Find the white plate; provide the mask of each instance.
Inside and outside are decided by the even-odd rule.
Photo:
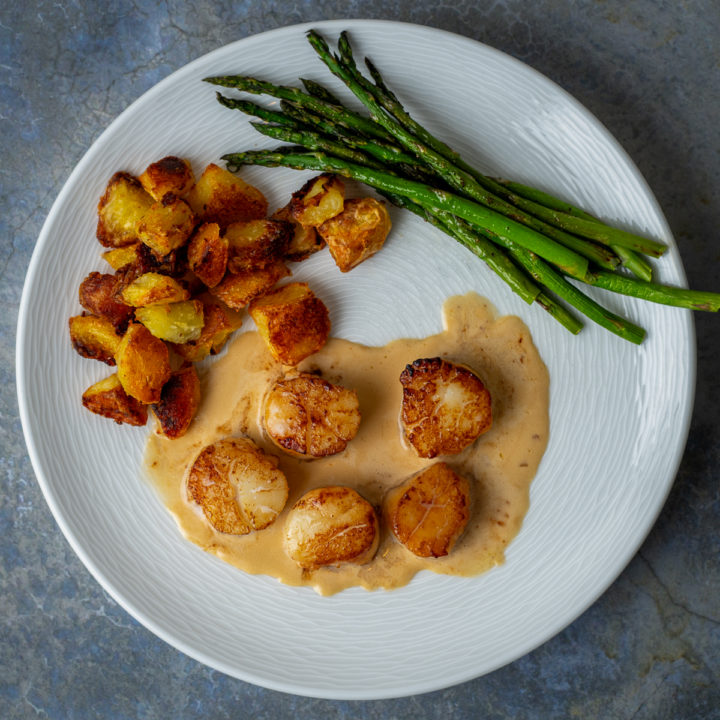
[[[78,312],[76,289],[87,272],[104,267],[94,237],[96,204],[110,175],[119,168],[139,173],[149,162],[171,153],[188,157],[197,170],[229,151],[273,145],[252,131],[242,114],[219,107],[203,76],[245,72],[290,85],[303,75],[335,85],[303,37],[309,26],[295,26],[238,41],[188,64],[141,97],[106,130],[76,167],[51,210],[31,261],[21,305],[16,356],[20,409],[30,455],[41,487],[62,531],[99,582],[129,613],[170,644],[220,671],[260,685],[297,694],[350,699],[391,697],[438,689],[489,672],[527,653],[571,622],[605,590],[633,556],[655,520],[672,483],[686,440],[693,395],[695,366],[693,324],[688,312],[597,294],[611,307],[648,328],[649,338],[637,348],[594,326],[573,338],[540,310],[523,305],[478,261],[446,237],[408,214],[394,213],[394,233],[383,252],[345,277],[335,270],[326,252],[312,257],[298,271],[330,305],[335,334],[374,345],[400,335],[423,335],[440,329],[440,306],[447,295],[474,290],[492,299],[501,314],[519,314],[530,327],[551,375],[551,442],[532,487],[530,511],[502,566],[474,580],[423,574],[405,588],[390,593],[353,590],[328,598],[234,570],[181,538],[175,524],[139,473],[146,429],[133,430],[96,418],[81,408],[80,393],[107,370],[74,354],[67,337],[67,317]],[[485,170],[550,189],[619,224],[670,243],[673,248],[657,265],[663,281],[685,284],[683,270],[669,230],[656,201],[634,165],[600,123],[561,89],[522,63],[474,41],[429,28],[388,22],[337,21],[315,24],[330,39],[349,28],[358,57],[369,54],[416,117]],[[290,170],[251,168],[245,174],[279,207],[306,176]]]

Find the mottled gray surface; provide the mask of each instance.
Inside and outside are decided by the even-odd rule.
[[[169,73],[197,56],[238,38],[283,25],[339,17],[387,18],[429,25],[468,35],[524,60],[566,88],[603,121],[629,152],[651,185],[678,240],[691,286],[720,290],[720,129],[720,6],[716,0],[487,1],[434,3],[420,0],[281,2],[170,1],[148,5],[121,0],[58,2],[3,2],[0,11],[0,196],[0,303],[0,430],[2,482],[0,568],[0,718],[280,718],[548,718],[587,717],[651,719],[720,718],[720,383],[718,365],[720,318],[698,316],[698,395],[687,449],[666,508],[637,557],[603,597],[566,630],[528,656],[488,676],[445,691],[393,701],[354,703],[299,698],[254,687],[212,671],[180,654],[139,625],[108,597],[72,552],[44,503],[26,452],[18,414],[14,376],[15,328],[24,275],[44,217],[72,168],[99,134],[124,107]]]

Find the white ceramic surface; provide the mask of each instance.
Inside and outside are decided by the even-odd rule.
[[[374,345],[398,336],[421,336],[441,329],[440,307],[447,295],[475,290],[491,299],[501,314],[519,314],[528,324],[551,373],[551,440],[532,489],[530,512],[503,565],[473,580],[423,574],[403,589],[388,593],[355,589],[327,599],[264,577],[245,575],[184,541],[140,471],[146,429],[132,430],[92,416],[79,404],[82,390],[106,373],[105,367],[74,355],[67,337],[67,317],[78,313],[76,289],[87,272],[104,267],[94,238],[96,204],[110,175],[119,168],[138,173],[150,162],[170,153],[188,157],[197,170],[229,151],[273,145],[250,129],[243,115],[220,107],[203,76],[244,72],[291,85],[302,75],[337,88],[303,37],[309,26],[295,26],[244,39],[196,60],[164,80],[127,109],[94,144],[67,181],[44,226],[28,272],[18,326],[17,373],[21,415],[34,468],[51,509],[71,545],[105,589],[133,616],[170,644],[210,666],[253,683],[293,693],[334,698],[385,698],[437,689],[484,674],[527,653],[571,622],[607,588],[635,553],[662,507],[684,449],[692,402],[695,366],[693,324],[688,312],[595,293],[609,306],[648,328],[649,337],[637,348],[594,326],[573,338],[539,309],[525,306],[475,258],[443,235],[408,214],[393,212],[394,233],[382,253],[343,277],[323,252],[296,269],[329,304],[335,334]],[[632,162],[598,121],[556,85],[518,61],[468,39],[424,27],[385,22],[337,21],[315,25],[330,39],[349,28],[357,56],[370,55],[412,114],[483,169],[549,189],[616,223],[670,243],[674,249],[656,265],[663,281],[685,284],[683,270],[669,230],[657,203]],[[290,170],[251,168],[243,175],[266,191],[272,207],[281,206],[306,176]]]

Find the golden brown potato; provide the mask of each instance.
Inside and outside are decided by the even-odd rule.
[[[302,225],[317,227],[327,220],[342,212],[344,203],[344,185],[341,179],[336,175],[325,173],[309,180],[300,190],[293,193],[290,203],[290,211],[294,219]]]
[[[289,512],[285,528],[284,546],[288,556],[302,568],[310,570],[323,566],[336,566],[348,562],[363,564],[370,561],[375,554],[379,541],[378,518],[372,505],[350,487],[332,486],[314,489],[302,496]]]
[[[116,333],[114,326],[107,319],[91,315],[82,315],[69,318],[69,328],[72,345],[79,354],[84,357],[101,361],[111,366],[115,365],[114,356],[118,349],[121,339]]]
[[[138,238],[159,256],[164,256],[185,244],[191,235],[195,225],[195,217],[192,210],[188,204],[171,193],[164,196],[161,200],[154,202],[142,216],[138,222],[137,231]]]
[[[225,232],[225,237],[229,244],[228,265],[228,270],[233,273],[244,272],[268,266],[281,260],[289,244],[292,231],[292,224],[283,221],[267,219],[260,219],[250,221],[233,223],[228,226]]]
[[[118,295],[121,285],[121,279],[113,275],[96,272],[91,272],[83,281],[79,288],[79,301],[82,307],[90,313],[108,320],[120,333],[124,332],[132,316],[133,311],[128,305],[122,302]]]
[[[146,272],[124,287],[121,292],[121,298],[128,306],[139,307],[150,305],[179,302],[188,299],[190,295],[189,291],[177,280],[169,276],[155,272]]]
[[[204,324],[199,337],[195,340],[173,345],[173,350],[185,360],[191,362],[199,362],[209,355],[216,354],[221,350],[231,333],[241,325],[241,319],[233,317],[233,313],[214,303],[204,302],[203,307]]]
[[[147,421],[147,407],[124,391],[116,372],[110,376],[94,384],[85,391],[82,397],[82,404],[89,410],[94,413],[113,420],[119,424],[127,424],[137,426],[144,426]]]
[[[203,223],[196,231],[189,242],[187,251],[188,263],[191,270],[207,287],[215,287],[223,278],[227,269],[228,255],[228,240],[220,234],[220,226],[216,223]]]
[[[437,358],[416,360],[401,373],[400,378],[403,389],[401,424],[406,438],[420,457],[426,458],[459,453],[479,436],[489,430],[492,423],[491,400],[490,394],[478,376],[469,368]]]
[[[137,228],[140,218],[152,204],[153,198],[144,189],[138,179],[126,172],[118,172],[112,176],[98,205],[98,222],[96,235],[100,243],[106,247],[118,247],[134,243],[138,239]]]
[[[173,303],[148,305],[138,308],[135,312],[135,317],[140,322],[156,337],[169,342],[182,344],[199,338],[204,324],[203,305],[200,300],[187,300]]]
[[[123,337],[115,357],[117,366],[117,375],[126,393],[145,404],[152,404],[160,401],[162,388],[171,375],[168,349],[164,342],[154,336],[141,323],[131,323]]]
[[[205,447],[194,462],[188,476],[187,486],[188,496],[200,505],[209,524],[218,532],[241,535],[266,528],[273,523],[286,504],[288,496],[288,485],[285,476],[278,467],[277,459],[265,453],[248,438],[225,438]]]
[[[186,198],[198,219],[204,222],[216,222],[223,230],[230,223],[264,218],[267,214],[268,204],[264,196],[260,191],[229,171],[214,164],[209,164]]]
[[[187,160],[173,156],[168,156],[149,165],[143,173],[139,176],[139,180],[146,191],[156,200],[162,200],[169,192],[178,197],[182,196],[190,190],[194,183],[194,176],[190,164]]]
[[[197,412],[201,398],[201,392],[200,381],[194,366],[189,365],[173,373],[162,389],[160,401],[153,406],[153,411],[158,421],[160,433],[169,438],[173,439],[183,436],[186,432]]]
[[[266,396],[263,409],[264,429],[271,440],[283,450],[296,457],[315,458],[324,457],[342,452],[357,433],[361,418],[357,393],[341,386],[333,384],[316,375],[301,373],[278,381],[271,386]]]
[[[270,219],[278,220],[291,223],[292,227],[292,235],[289,244],[285,253],[285,259],[288,261],[298,262],[305,259],[325,246],[325,242],[320,236],[315,228],[311,226],[304,226],[297,222],[292,215],[290,208],[290,203],[274,213]]]
[[[384,516],[395,537],[411,552],[420,557],[441,557],[448,554],[466,527],[470,513],[470,486],[466,479],[458,475],[444,463],[436,463],[387,493],[384,504]]]
[[[102,254],[103,259],[115,270],[119,270],[137,261],[138,257],[137,252],[141,242],[136,242],[129,245],[111,249]]]
[[[327,308],[321,300],[315,296],[306,283],[290,283],[272,291],[268,292],[252,301],[248,310],[273,357],[283,364],[292,366],[321,349],[327,340],[330,332],[330,322]]]
[[[346,200],[342,212],[327,220],[318,228],[318,232],[328,245],[329,250],[339,269],[343,272],[347,272],[374,254],[381,249],[391,228],[390,217],[385,204],[371,197]]]
[[[210,289],[210,293],[231,308],[237,310],[244,308],[252,299],[270,289],[282,278],[290,275],[289,269],[280,261],[266,267],[239,273],[227,273],[222,282]]]

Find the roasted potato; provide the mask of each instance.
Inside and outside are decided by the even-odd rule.
[[[71,341],[74,348],[81,356],[101,361],[111,366],[115,365],[114,356],[118,349],[122,338],[117,334],[113,325],[107,319],[91,315],[81,315],[69,318],[69,328]]]
[[[347,562],[362,564],[370,561],[376,552],[379,540],[378,518],[372,505],[354,490],[343,486],[332,486],[314,489],[302,496],[289,512],[284,530],[284,544],[287,555],[303,569],[310,570],[325,566],[338,566]]]
[[[141,244],[139,241],[134,243],[109,250],[102,254],[103,259],[116,271],[126,267],[131,264],[137,261],[138,257],[137,251]]]
[[[278,220],[291,223],[292,227],[292,234],[289,244],[285,253],[285,260],[290,261],[298,262],[305,259],[325,246],[325,242],[320,236],[315,228],[311,226],[304,226],[295,220],[290,209],[290,203],[274,213],[270,218],[274,220]]]
[[[341,453],[358,432],[361,418],[357,392],[331,383],[316,375],[301,373],[276,381],[270,388],[265,398],[263,409],[264,428],[269,438],[283,450],[294,456],[308,458],[318,458]]]
[[[200,381],[194,366],[188,365],[172,373],[168,381],[163,385],[160,401],[151,407],[158,421],[160,433],[168,438],[175,439],[185,434],[197,412],[201,398]]]
[[[260,191],[229,171],[211,163],[206,168],[201,177],[187,195],[187,200],[198,219],[204,222],[216,222],[223,229],[231,223],[263,218],[267,215],[268,205],[266,198]]]
[[[443,462],[432,465],[387,493],[384,502],[384,516],[392,532],[401,544],[414,554],[422,558],[446,556],[466,527],[470,514],[470,486],[466,479],[458,475]]]
[[[188,244],[187,253],[189,267],[196,276],[209,288],[215,287],[223,278],[227,269],[228,257],[228,240],[220,234],[220,226],[216,223],[203,223],[196,231]]]
[[[164,196],[161,200],[154,202],[142,216],[138,222],[137,231],[138,238],[159,256],[164,256],[185,244],[192,233],[195,225],[195,217],[191,208],[185,201],[170,193]]]
[[[173,303],[187,300],[190,295],[189,291],[177,280],[169,276],[155,272],[146,272],[124,287],[121,292],[122,301],[130,306],[141,307],[149,305]]]
[[[148,305],[137,308],[134,316],[157,338],[174,343],[182,344],[199,338],[204,324],[203,305],[200,300],[187,300],[173,303]]]
[[[479,436],[490,429],[492,422],[491,399],[490,394],[478,376],[467,367],[437,358],[414,360],[400,375],[403,392],[401,411],[401,423],[406,439],[420,457],[426,458],[459,453]]]
[[[290,203],[290,211],[294,219],[302,225],[316,227],[332,217],[342,212],[344,203],[344,185],[341,179],[336,175],[325,173],[309,180],[301,189],[293,193]]]
[[[92,272],[82,281],[79,290],[79,301],[81,306],[91,314],[107,319],[120,333],[124,332],[133,314],[133,310],[118,297],[122,280],[114,275]]]
[[[185,360],[191,362],[199,362],[209,355],[218,353],[224,345],[231,333],[241,325],[241,320],[219,305],[214,303],[204,302],[203,307],[204,324],[200,335],[196,340],[188,341],[182,344],[173,344],[173,350]]]
[[[222,282],[210,289],[210,293],[231,308],[237,310],[244,308],[255,297],[269,290],[281,279],[290,274],[289,269],[280,261],[262,268],[238,273],[227,273]]]
[[[143,173],[138,177],[144,189],[156,200],[160,202],[169,192],[180,198],[191,189],[194,183],[194,175],[190,164],[187,160],[173,156],[167,156],[156,162],[150,164]]]
[[[346,199],[342,212],[327,220],[317,228],[319,234],[326,242],[330,252],[338,267],[343,272],[347,272],[374,254],[381,249],[391,228],[391,220],[385,204],[371,197]]]
[[[229,224],[225,232],[225,237],[228,243],[228,270],[233,273],[249,271],[267,266],[282,260],[289,244],[292,233],[292,224],[283,221],[268,219],[262,219]]]
[[[286,504],[288,496],[288,486],[286,477],[278,467],[277,459],[265,453],[248,438],[225,438],[205,447],[194,462],[189,473],[187,483],[188,496],[201,507],[206,518],[212,527],[219,532],[240,535],[263,529],[273,523]]]
[[[146,192],[137,178],[126,172],[118,172],[112,176],[98,205],[98,222],[96,234],[98,240],[104,247],[118,247],[134,243],[138,239],[137,228],[140,219],[153,203],[153,198]]]
[[[144,426],[147,421],[147,407],[125,392],[116,373],[92,385],[83,393],[82,400],[83,406],[94,413],[113,420],[119,424],[127,424],[137,426]]]
[[[269,350],[275,359],[284,364],[292,366],[321,349],[327,340],[330,332],[330,323],[328,309],[321,300],[315,296],[306,283],[290,283],[275,290],[266,293],[251,302],[248,310]]]
[[[115,357],[118,377],[126,393],[145,404],[151,404],[160,402],[162,388],[171,375],[168,348],[163,341],[153,336],[145,326],[139,323],[131,323],[122,339]]]

